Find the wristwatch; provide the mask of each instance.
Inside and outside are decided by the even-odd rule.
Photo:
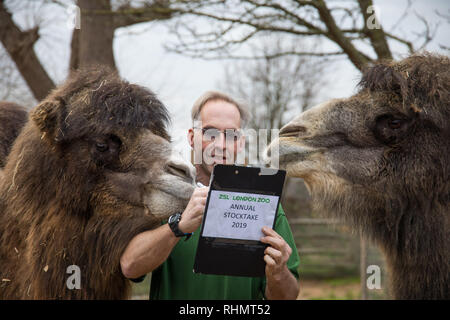
[[[168,224],[170,228],[175,235],[177,237],[181,237],[186,236],[186,240],[190,238],[190,236],[194,233],[185,233],[180,230],[178,226],[181,219],[181,213],[176,213],[172,215],[171,215],[168,220]]]

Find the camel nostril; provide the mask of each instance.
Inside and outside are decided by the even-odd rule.
[[[293,137],[298,136],[303,133],[306,133],[307,129],[303,126],[297,125],[287,125],[289,126],[285,126],[280,130],[279,135],[281,137]]]
[[[166,168],[167,172],[171,174],[179,177],[190,182],[192,182],[194,179],[192,172],[189,167],[185,164],[181,162],[168,161]]]

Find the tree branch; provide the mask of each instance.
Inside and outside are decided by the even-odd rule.
[[[168,1],[156,1],[155,3],[149,4],[145,4],[144,7],[138,8],[131,7],[131,5],[127,4],[121,7],[117,10],[106,13],[104,14],[114,14],[114,27],[116,28],[129,26],[138,23],[151,21],[158,20],[165,20],[170,19],[173,15],[173,11],[174,10],[170,9]],[[97,14],[101,14],[101,12],[96,12]]]
[[[10,56],[15,63],[20,73],[29,86],[34,96],[38,101],[42,99],[56,86],[45,70],[36,55],[33,48],[34,44],[39,38],[37,27],[26,31],[21,31],[14,22],[11,15],[4,6],[4,0],[0,1],[0,40]]]
[[[326,52],[318,52],[296,51],[283,51],[272,54],[258,55],[245,56],[247,55],[229,55],[231,54],[224,55],[220,55],[212,57],[207,57],[202,54],[203,53],[193,54],[188,55],[193,58],[201,58],[205,60],[255,60],[270,59],[274,59],[286,56],[294,56],[317,57],[321,57],[336,56],[345,55],[344,51]],[[174,52],[182,54],[186,52],[174,50]]]
[[[407,46],[409,51],[411,54],[415,52],[414,46],[413,46],[412,42],[405,40],[394,35],[390,33],[386,32],[385,33],[385,34],[387,37],[397,41]]]
[[[337,26],[335,21],[328,8],[323,0],[317,0],[315,3],[321,19],[327,27],[328,31],[326,35],[328,38],[338,44],[348,56],[351,62],[360,70],[369,62],[372,60],[358,50],[354,46],[348,38],[343,34],[342,30]]]
[[[236,6],[236,1],[203,0],[193,1],[178,0],[173,2],[172,7],[174,14],[183,22],[184,16],[201,17],[217,23],[209,28],[195,29],[195,24],[181,23],[176,25],[174,32],[178,37],[178,42],[167,49],[190,56],[206,58],[211,59],[236,58],[235,54],[231,55],[236,46],[253,41],[255,35],[270,33],[288,34],[298,39],[304,36],[311,37],[323,37],[337,45],[338,49],[334,49],[333,55],[346,55],[353,65],[360,70],[368,63],[382,59],[392,59],[393,55],[388,40],[394,40],[407,47],[411,53],[415,51],[412,41],[384,31],[382,27],[377,22],[375,15],[370,10],[374,0],[350,0],[337,2],[321,0],[292,0],[288,1],[260,0],[241,0],[240,6]],[[419,17],[425,25],[426,31],[418,35],[427,43],[432,39],[433,32],[430,27]],[[373,56],[365,53],[366,44],[374,50]],[[374,27],[366,24],[373,19]],[[406,11],[397,23],[406,16]],[[186,30],[190,33],[182,33]],[[293,51],[286,54],[294,54]]]
[[[373,4],[372,0],[358,0],[359,5],[361,13],[364,19],[364,25],[363,29],[365,34],[369,37],[371,44],[374,50],[377,55],[378,60],[385,59],[392,59],[392,55],[387,42],[385,33],[382,28],[381,25],[377,26],[368,26],[369,19],[372,17],[376,20],[375,12],[369,13],[369,9],[373,8]]]

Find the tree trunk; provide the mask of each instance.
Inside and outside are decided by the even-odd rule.
[[[109,0],[100,0],[96,1],[86,0],[79,0],[78,3],[81,13],[81,23],[79,32],[78,53],[78,67],[82,68],[93,65],[106,65],[116,70],[116,67],[113,52],[113,42],[115,26],[114,23],[114,16],[111,12],[111,6]],[[72,49],[74,47],[72,42]]]
[[[0,40],[13,61],[14,61],[21,75],[24,79],[32,92],[35,98],[39,101],[46,97],[50,90],[54,88],[54,83],[43,67],[35,53],[33,48],[34,44],[39,38],[38,29],[37,27],[27,31],[21,31],[14,22],[11,15],[4,6],[3,1],[0,1]]]
[[[80,9],[80,29],[74,29],[71,42],[71,53],[69,67],[69,71],[94,65],[105,65],[114,70],[116,66],[113,51],[114,30],[119,27],[125,27],[136,23],[157,20],[171,19],[172,13],[169,7],[169,1],[157,1],[152,5],[145,6],[141,8],[133,8],[130,3],[122,6],[119,12],[111,10],[110,0],[78,0],[77,4]],[[56,86],[41,64],[33,49],[33,45],[39,38],[37,27],[27,31],[21,31],[15,24],[10,14],[4,5],[4,0],[0,0],[0,40],[11,57],[28,86],[37,100],[43,99]]]
[[[78,29],[74,28],[72,35],[71,44],[71,52],[69,66],[69,73],[73,70],[77,70],[79,68],[80,64],[79,58],[80,36],[80,29]]]
[[[361,12],[364,18],[364,27],[363,29],[365,33],[369,38],[371,42],[372,47],[377,55],[377,60],[389,59],[393,58],[387,41],[386,36],[381,26],[375,27],[368,26],[369,20],[375,13],[374,11],[369,12],[369,8],[373,8],[373,4],[372,0],[358,0]]]
[[[360,70],[369,62],[369,59],[359,51],[343,33],[341,29],[337,25],[331,13],[323,0],[318,0],[314,3],[317,9],[321,20],[327,27],[328,31],[326,35],[329,39],[335,42],[345,53],[353,64]]]

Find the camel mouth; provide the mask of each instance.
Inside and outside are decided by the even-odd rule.
[[[280,129],[279,136],[280,138],[285,137],[297,137],[301,134],[305,133],[306,132],[306,128],[302,126],[296,125],[287,125]]]
[[[185,168],[182,169],[178,167],[170,166],[168,166],[167,170],[169,174],[173,175],[176,178],[188,184],[192,184],[193,179],[191,174],[184,169]]]
[[[165,184],[159,186],[158,190],[169,195],[182,200],[189,200],[192,194],[195,187],[194,184],[187,181],[185,179],[179,178],[176,184],[169,184],[171,185]]]
[[[320,149],[313,148],[305,145],[301,143],[298,139],[293,138],[293,137],[289,135],[287,136],[283,136],[273,141],[266,150],[264,157],[266,161],[272,160],[272,164],[274,159],[278,161],[280,168],[285,168],[288,164],[306,161],[310,160],[312,155],[314,155],[320,152]]]
[[[188,163],[176,157],[172,157],[170,161],[165,165],[165,172],[155,184],[155,188],[162,192],[167,194],[173,197],[184,200],[189,200],[192,194],[195,187],[195,181],[196,171],[195,167]]]
[[[316,152],[308,151],[303,151],[301,152],[284,154],[279,156],[279,161],[280,165],[284,166],[289,163],[295,162],[299,162],[308,160],[309,156],[315,153]]]
[[[146,209],[146,213],[159,218],[164,219],[176,212],[181,212],[186,207],[195,188],[193,184],[186,182],[179,178],[172,177],[171,177],[165,181],[161,181],[157,184],[153,184],[152,189],[144,198],[143,202]]]

